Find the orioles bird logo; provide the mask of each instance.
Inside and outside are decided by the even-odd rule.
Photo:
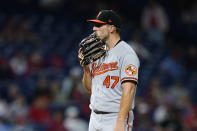
[[[132,75],[136,75],[137,74],[137,70],[136,66],[129,64],[131,65],[127,65],[125,69],[126,74],[130,76]]]

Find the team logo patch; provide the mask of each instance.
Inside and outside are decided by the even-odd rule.
[[[127,65],[125,69],[126,74],[130,76],[135,75],[137,74],[137,70],[136,66],[135,66],[131,64],[129,65]]]

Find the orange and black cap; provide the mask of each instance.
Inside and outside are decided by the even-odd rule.
[[[88,20],[86,21],[94,23],[107,24],[113,25],[117,27],[118,28],[120,28],[121,24],[121,21],[120,16],[113,11],[111,10],[103,10],[99,12],[96,18],[97,19]]]

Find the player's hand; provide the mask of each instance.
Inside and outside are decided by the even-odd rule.
[[[78,57],[79,63],[84,57],[81,52],[81,47],[78,51]]]
[[[125,131],[125,128],[124,123],[125,125],[124,121],[122,122],[119,121],[118,123],[117,121],[114,129],[114,131]]]

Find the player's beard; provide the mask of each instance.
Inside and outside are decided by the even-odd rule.
[[[98,31],[96,31],[96,35],[101,41],[105,42],[107,39],[109,35],[107,31],[102,31],[104,32]]]

